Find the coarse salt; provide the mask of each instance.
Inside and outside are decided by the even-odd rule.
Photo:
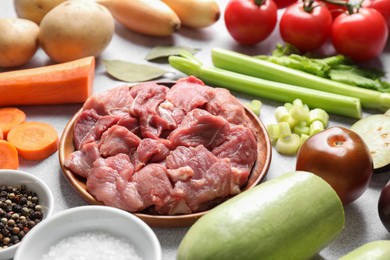
[[[141,258],[136,252],[133,244],[125,238],[121,238],[101,231],[90,231],[88,232],[80,232],[74,235],[64,238],[54,245],[50,247],[49,252],[42,257],[42,260],[85,260],[89,259],[100,260],[141,260]]]

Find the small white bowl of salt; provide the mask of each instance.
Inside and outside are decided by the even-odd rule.
[[[54,215],[44,220],[26,235],[16,252],[13,260],[70,260],[79,259],[110,260],[161,260],[162,257],[161,246],[157,237],[151,228],[144,222],[134,215],[123,210],[106,206],[92,206],[81,206],[65,210]]]

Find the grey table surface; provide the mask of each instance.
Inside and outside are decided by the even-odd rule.
[[[97,60],[93,93],[98,93],[111,88],[125,84],[108,76],[102,64],[101,59],[119,59],[148,65],[144,58],[152,47],[162,45],[170,45],[194,47],[201,49],[196,56],[206,64],[211,64],[211,55],[210,51],[212,47],[219,47],[233,50],[249,54],[269,54],[274,48],[276,43],[282,43],[277,27],[270,37],[262,43],[249,47],[244,47],[235,43],[226,30],[222,16],[217,23],[209,27],[198,30],[183,28],[170,37],[149,37],[132,32],[117,24],[115,33],[109,45]],[[381,188],[385,185],[390,178],[390,173],[374,175],[367,191],[356,201],[345,207],[346,225],[340,236],[327,247],[320,252],[316,259],[336,259],[362,244],[379,239],[390,239],[390,235],[380,221],[377,211],[377,203]],[[87,204],[73,189],[62,174],[57,152],[45,160],[36,162],[32,161],[21,160],[20,170],[24,170],[39,177],[48,184],[54,194],[55,202],[54,214],[70,208]],[[61,135],[67,123],[82,105],[80,104],[70,104],[68,105],[34,106],[25,106],[19,107],[26,112],[28,119],[51,123]],[[174,259],[179,244],[188,228],[157,228],[153,228],[161,244],[163,253],[163,259]],[[265,180],[271,179],[295,169],[295,157],[281,156],[273,149],[271,165]],[[263,103],[260,119],[266,124],[274,122],[274,109],[282,103],[261,99]],[[31,61],[22,68],[36,67],[53,63],[42,49],[38,49]],[[373,66],[382,67],[385,71],[390,72],[390,47],[389,43],[381,57],[371,62]],[[0,18],[16,17],[12,0],[0,0]],[[330,119],[330,126],[336,125],[349,127],[356,120],[331,114]],[[172,69],[168,64],[160,63],[156,65],[171,71],[171,75],[168,79],[173,79],[185,76]],[[325,53],[332,53],[333,49],[329,43],[322,48]],[[254,97],[233,93],[241,100],[250,100]],[[226,7],[227,0],[218,0],[222,11]],[[376,111],[365,111],[364,116],[374,113]],[[279,17],[283,11],[279,10]]]

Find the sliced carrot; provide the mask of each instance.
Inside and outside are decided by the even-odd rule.
[[[62,104],[75,103],[82,103],[91,95],[92,91],[95,68],[95,58],[92,56],[64,63],[28,69],[11,71],[0,73],[0,106],[31,105]]]
[[[4,139],[4,135],[2,130],[0,127],[0,140],[3,140]]]
[[[3,107],[5,108],[0,108],[0,129],[1,129],[3,133],[3,137],[6,138],[8,133],[12,127],[13,127],[26,121],[26,114],[21,110],[17,108],[13,107]]]
[[[58,134],[55,128],[49,124],[41,122],[25,122],[12,128],[8,134],[7,138],[8,142],[9,142],[15,146],[20,156],[28,160],[42,160],[48,157],[52,154],[58,150],[58,140],[59,142]]]
[[[14,169],[14,170],[18,169],[19,165],[19,161],[18,154],[17,150],[14,145],[4,140],[0,140],[0,169]]]

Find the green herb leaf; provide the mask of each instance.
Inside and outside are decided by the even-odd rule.
[[[119,60],[103,60],[102,62],[105,67],[110,75],[119,80],[127,82],[141,82],[156,79],[162,76],[169,71],[153,66],[140,64]]]
[[[163,58],[167,58],[170,56],[176,55],[176,56],[180,54],[181,51],[187,51],[192,54],[196,54],[199,50],[200,49],[196,49],[182,46],[156,46],[149,52],[145,58],[145,59],[149,61]]]
[[[329,75],[330,79],[336,81],[345,83],[351,85],[366,88],[375,90],[379,91],[382,87],[381,83],[378,80],[369,78],[364,76],[358,68],[350,67],[349,68],[341,69],[334,69],[330,70]]]

